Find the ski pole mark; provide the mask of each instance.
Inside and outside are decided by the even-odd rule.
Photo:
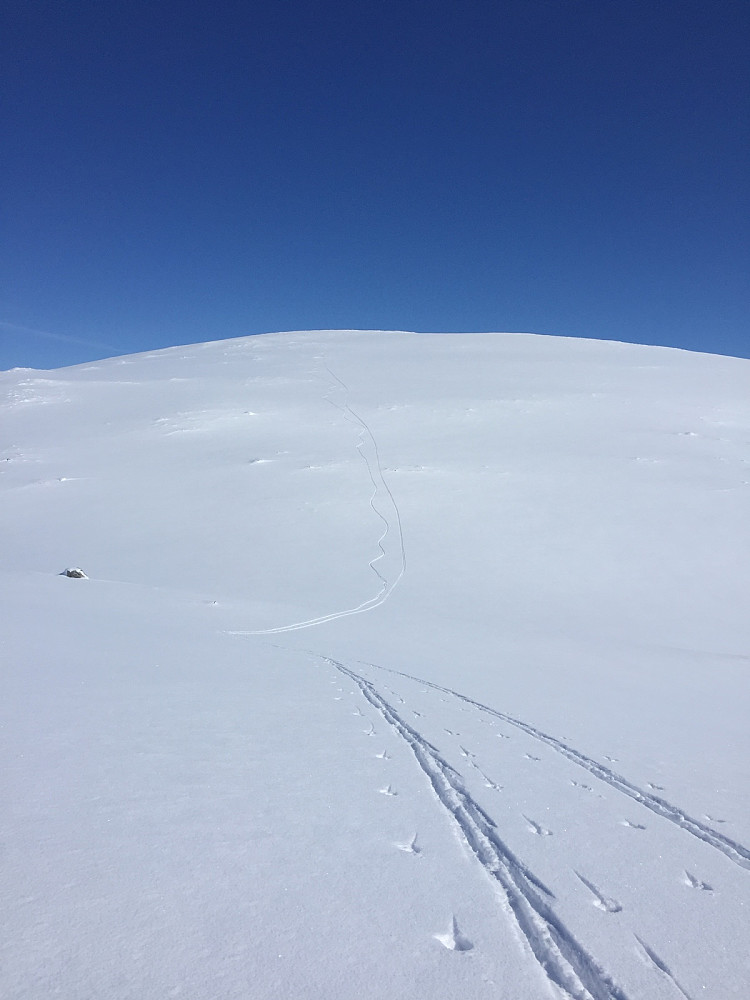
[[[463,952],[473,950],[473,944],[466,936],[462,934],[458,926],[455,916],[453,916],[450,929],[444,934],[435,934],[434,937],[448,950]]]
[[[495,782],[484,773],[481,769],[477,767],[477,769],[481,775],[484,780],[486,787],[496,791],[502,791],[504,786],[500,785]]]
[[[596,885],[578,872],[574,871],[576,876],[589,890],[594,897],[593,905],[605,912],[610,913],[617,913],[622,911],[622,906],[618,901],[613,898],[605,896]]]
[[[685,883],[692,888],[704,891],[713,892],[713,887],[708,883],[700,880],[693,874],[685,869],[684,876],[685,874]]]
[[[634,801],[661,817],[671,822],[692,836],[723,854],[739,867],[750,870],[750,849],[692,817],[679,807],[641,788],[613,770],[559,739],[519,719],[496,710],[454,690],[399,671],[372,663],[366,663],[370,667],[395,674],[450,695],[519,729],[532,738],[544,744]],[[637,823],[628,825],[638,828]]]
[[[693,1000],[690,996],[684,989],[676,979],[667,965],[638,935],[634,935],[645,955],[652,965],[669,980],[686,1000]]]
[[[458,773],[441,756],[439,751],[398,715],[394,708],[377,690],[373,684],[343,664],[328,657],[320,657],[356,683],[365,698],[381,715],[385,721],[408,746],[428,779],[439,802],[457,825],[464,840],[485,871],[502,888],[507,911],[512,916],[544,975],[571,1000],[628,1000],[623,991],[574,937],[550,906],[553,894],[528,867],[515,856],[499,836],[495,822],[470,795]],[[456,940],[457,926],[441,943],[453,950],[449,940]]]
[[[418,836],[416,832],[409,842],[401,843],[397,843],[395,846],[403,852],[412,854],[417,856],[421,855],[422,851],[421,847],[417,844]]]
[[[551,831],[543,827],[535,821],[524,814],[521,814],[528,825],[529,832],[539,836],[545,837],[553,835]]]

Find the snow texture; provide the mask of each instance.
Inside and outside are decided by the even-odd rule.
[[[534,336],[321,332],[280,334],[171,349],[61,370],[0,372],[0,494],[3,685],[2,935],[0,993],[13,1000],[137,1000],[299,997],[333,1000],[542,1000],[726,1000],[750,996],[749,622],[750,362],[650,347]]]

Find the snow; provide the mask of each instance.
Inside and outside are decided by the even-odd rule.
[[[139,1000],[234,998],[606,1000],[725,1000],[750,996],[749,617],[750,362],[650,347],[513,334],[439,335],[375,332],[304,332],[195,345],[48,372],[21,369],[0,374],[0,492],[3,695],[0,706],[3,761],[2,889],[5,902],[0,987],[3,997]]]

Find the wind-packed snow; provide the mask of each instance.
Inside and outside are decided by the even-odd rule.
[[[749,606],[750,362],[650,347],[533,336],[323,332],[272,335],[172,349],[51,372],[17,370],[1,374],[0,508],[3,687],[2,941],[0,993],[11,1000],[275,999],[366,1000],[725,1000],[750,997],[750,619]]]

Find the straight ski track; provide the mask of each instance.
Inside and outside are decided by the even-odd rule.
[[[465,841],[486,872],[503,890],[506,910],[511,914],[547,980],[571,1000],[627,1000],[627,996],[575,938],[550,907],[554,895],[509,848],[500,837],[494,821],[471,796],[459,775],[440,754],[438,750],[405,721],[369,681],[342,663],[329,657],[313,654],[350,679],[398,736],[407,744],[430,783],[439,801],[456,823]]]
[[[492,708],[454,690],[406,673],[372,663],[364,665],[397,675],[456,698],[477,709],[521,730],[529,736],[544,744],[615,789],[659,816],[673,823],[689,834],[723,854],[731,861],[740,867],[750,870],[750,849],[715,830],[686,813],[680,808],[634,784],[608,767],[553,736],[544,732],[521,720]]]

